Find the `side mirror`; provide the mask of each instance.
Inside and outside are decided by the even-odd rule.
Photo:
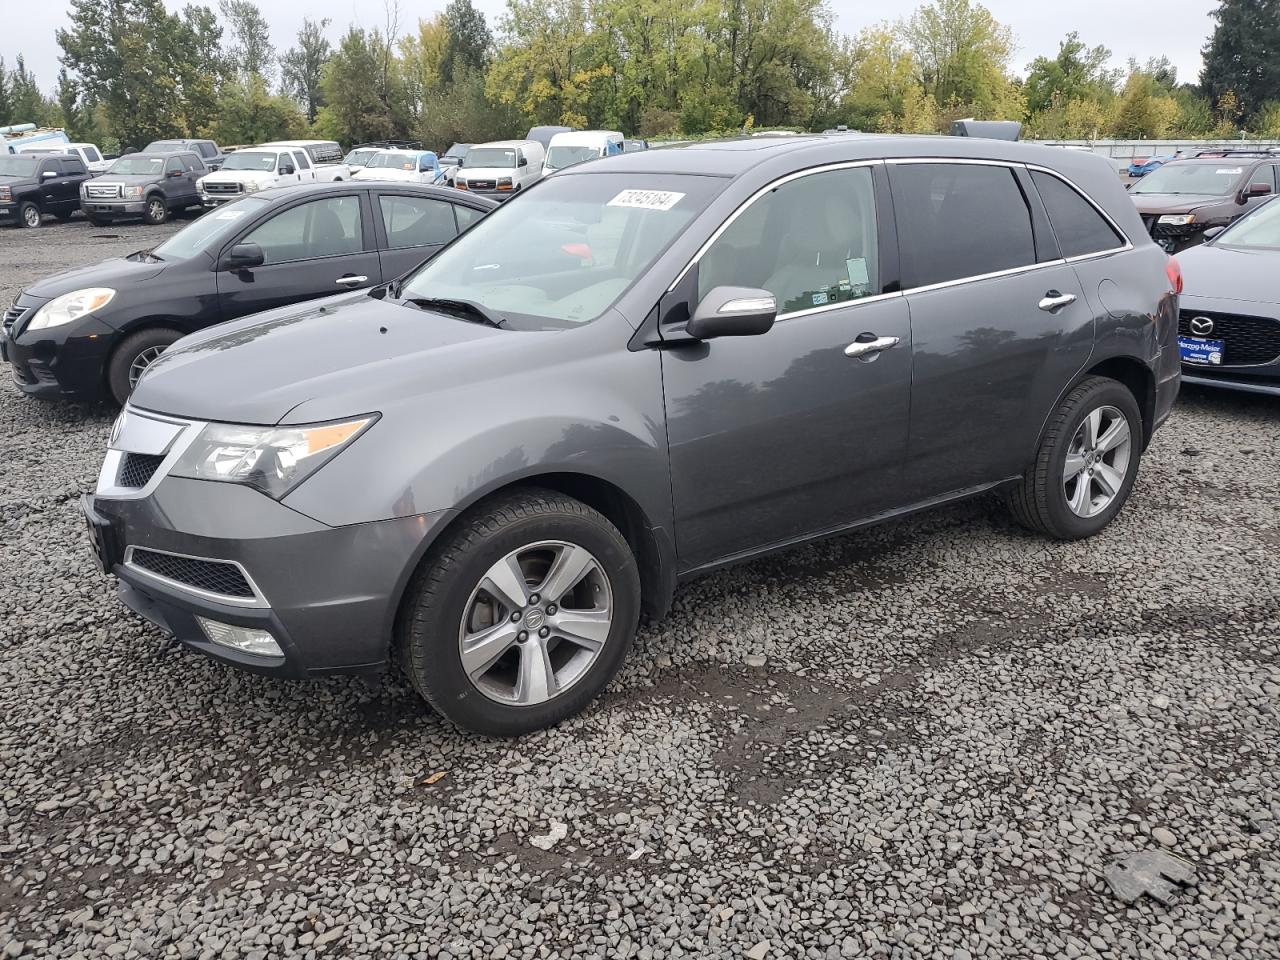
[[[1270,184],[1265,182],[1251,182],[1242,194],[1245,199],[1261,196],[1269,195],[1273,192]]]
[[[225,262],[227,269],[245,269],[263,265],[265,261],[265,256],[260,246],[255,243],[241,243],[233,246],[227,257]]]
[[[56,177],[58,174],[54,171],[50,171],[46,170],[41,174],[42,178],[48,179]]]
[[[183,174],[183,170],[171,170],[166,173],[167,178],[180,178]]]
[[[1225,226],[1219,225],[1208,228],[1202,232],[1202,236],[1205,241],[1211,240],[1222,233],[1225,229]]]
[[[278,172],[282,175],[291,175],[295,173],[295,167],[290,164],[283,164],[279,166]]]
[[[519,159],[518,164],[521,167],[527,167],[529,162],[527,157],[521,156]]]
[[[710,290],[698,305],[685,329],[689,336],[701,340],[730,336],[752,336],[764,334],[770,330],[776,318],[777,310],[775,297],[766,290],[731,286],[720,286]]]

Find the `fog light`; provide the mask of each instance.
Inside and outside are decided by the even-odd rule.
[[[198,616],[196,618],[204,632],[213,643],[251,655],[269,657],[283,657],[283,653],[271,634],[265,630],[228,624]]]

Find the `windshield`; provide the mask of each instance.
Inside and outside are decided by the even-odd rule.
[[[355,166],[363,166],[377,153],[377,149],[357,149],[349,152],[344,159],[345,163]]]
[[[559,169],[602,156],[602,148],[594,146],[579,146],[557,145],[551,147],[547,154],[545,165],[550,169]]]
[[[273,172],[276,168],[277,154],[270,152],[248,151],[237,151],[229,156],[222,165],[222,170],[231,171],[241,170],[246,171]]]
[[[1244,172],[1244,166],[1224,161],[1220,163],[1184,163],[1172,162],[1147,175],[1130,189],[1131,194],[1189,194],[1223,196],[1230,194]]]
[[[601,174],[589,176],[572,174],[545,179],[529,193],[495,210],[419,269],[397,293],[403,299],[470,300],[507,326],[534,329],[575,326],[591,321],[608,309],[644,272],[655,259],[726,184],[723,178],[670,175]]]
[[[473,148],[466,154],[464,166],[470,168],[514,168],[516,164],[516,151],[512,148],[481,147]]]
[[[1244,248],[1269,249],[1273,250],[1280,249],[1280,204],[1271,199],[1256,212],[1239,220],[1225,231],[1214,241],[1214,245]]]
[[[470,149],[470,144],[454,143],[443,156],[460,161],[466,156]]]
[[[388,152],[379,152],[368,161],[367,168],[384,168],[408,170],[417,170],[418,157],[416,154],[401,152]]]
[[[147,145],[142,152],[145,153],[165,153],[176,152],[184,149],[183,145],[181,141],[156,141]]]
[[[199,218],[158,246],[151,252],[165,260],[185,260],[205,251],[213,253],[229,233],[236,229],[243,219],[269,203],[265,199],[253,197],[246,197],[228,204]]]
[[[34,176],[39,162],[38,158],[13,156],[0,156],[0,176],[25,177]]]
[[[152,157],[136,154],[120,158],[113,163],[107,172],[122,175],[158,175],[162,172],[165,162],[163,157]]]

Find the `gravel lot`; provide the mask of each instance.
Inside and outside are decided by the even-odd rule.
[[[1280,445],[1280,401],[1189,390],[1148,454],[1131,504],[1107,533],[1081,545],[1051,544],[1014,528],[994,502],[982,501],[759,561],[683,588],[670,620],[643,633],[626,672],[587,716],[515,743],[458,735],[394,681],[375,691],[342,679],[300,686],[240,674],[180,650],[160,655],[161,634],[125,612],[90,563],[74,498],[93,487],[113,410],[27,402],[6,382],[0,401],[0,958],[25,957],[947,957],[1280,957]],[[0,232],[0,306],[49,270],[140,247],[174,229],[72,225]],[[1101,874],[1116,856],[1164,847],[1196,864],[1199,884],[1167,907],[1145,899],[1129,909],[1108,891]]]

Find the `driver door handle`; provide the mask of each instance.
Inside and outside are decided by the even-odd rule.
[[[1046,293],[1044,298],[1040,300],[1038,306],[1040,310],[1048,312],[1054,312],[1073,303],[1077,299],[1075,295],[1071,294],[1062,294],[1055,290],[1051,290]]]
[[[852,358],[859,358],[872,355],[891,348],[900,343],[900,338],[885,336],[866,341],[855,341],[847,346],[844,350],[846,356]]]
[[[335,282],[340,285],[349,286],[354,286],[367,281],[369,277],[365,276],[348,275],[338,278]]]

